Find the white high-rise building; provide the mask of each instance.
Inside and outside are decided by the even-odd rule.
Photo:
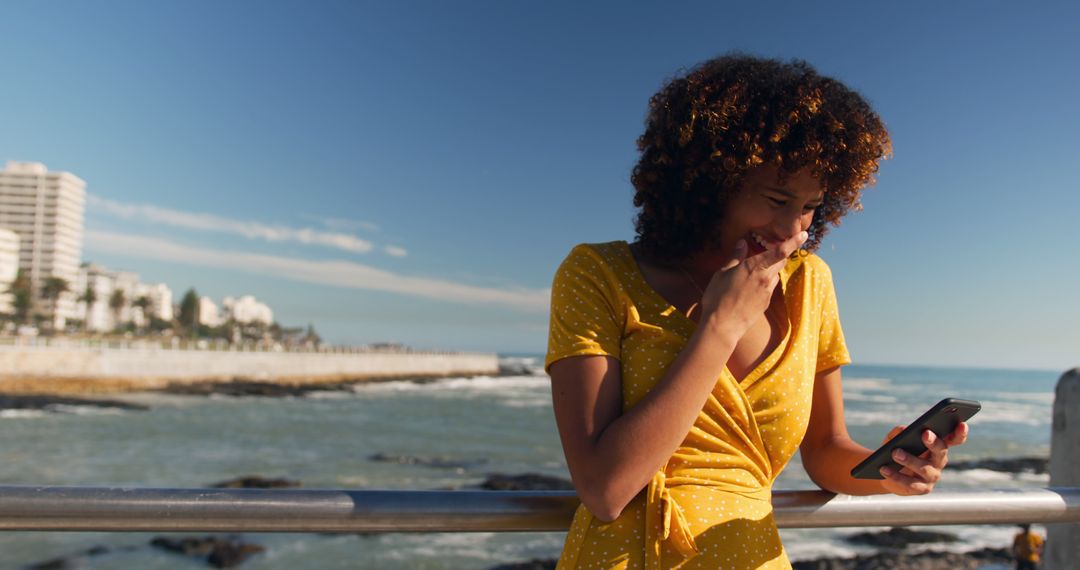
[[[62,326],[67,318],[80,318],[75,312],[75,300],[79,294],[73,291],[81,259],[83,235],[83,222],[86,182],[68,172],[49,172],[43,163],[9,161],[0,174],[0,227],[13,231],[19,238],[19,269],[23,270],[31,282],[36,307],[44,308],[50,305],[41,300],[41,287],[50,276],[67,280],[70,291],[60,294],[53,317],[55,326]]]
[[[7,291],[14,281],[17,275],[19,260],[19,236],[12,231],[0,228],[0,312],[9,314],[14,311],[13,302],[13,295]]]

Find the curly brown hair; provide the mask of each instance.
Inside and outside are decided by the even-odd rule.
[[[825,189],[824,203],[816,210],[804,249],[815,251],[826,232],[852,209],[859,209],[860,190],[872,183],[880,161],[892,151],[889,135],[881,119],[860,95],[836,80],[822,76],[803,60],[785,62],[735,53],[709,60],[673,79],[650,99],[645,133],[636,141],[641,155],[630,180],[635,188],[634,205],[641,209],[635,223],[639,243],[648,255],[661,259],[681,260],[707,248],[718,234],[717,220],[723,220],[727,203],[751,168],[772,164],[778,168],[782,179],[806,167]]]

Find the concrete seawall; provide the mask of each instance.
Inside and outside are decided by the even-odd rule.
[[[189,383],[213,381],[256,380],[287,384],[324,383],[371,379],[493,374],[499,370],[496,354],[469,353],[387,352],[246,352],[202,350],[79,348],[0,347],[0,393],[96,393],[161,389],[172,383]]]

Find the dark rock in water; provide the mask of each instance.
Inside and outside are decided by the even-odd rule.
[[[261,397],[301,397],[312,392],[342,390],[348,389],[352,383],[328,383],[295,385],[261,381],[247,380],[236,380],[225,382],[205,382],[185,383],[173,382],[166,386],[162,391],[169,394],[199,396],[222,395],[236,397],[250,396]]]
[[[96,556],[108,553],[110,549],[104,546],[95,546],[84,551],[71,555],[58,557],[29,565],[25,570],[68,570],[82,567],[84,559],[92,556]]]
[[[850,558],[827,557],[812,560],[796,561],[792,563],[793,570],[975,570],[989,564],[1012,566],[1013,559],[1008,549],[985,548],[980,550],[962,553],[950,552],[922,552],[918,553],[886,552]]]
[[[67,570],[77,568],[77,563],[72,559],[65,557],[58,557],[56,558],[37,563],[27,566],[27,570]]]
[[[1001,459],[990,458],[967,461],[950,461],[945,468],[959,470],[984,469],[1002,472],[1044,474],[1048,473],[1048,467],[1049,459],[1042,457],[1017,457]]]
[[[52,412],[63,412],[62,406],[108,408],[136,411],[142,411],[149,410],[148,406],[117,400],[90,398],[81,398],[47,395],[0,395],[0,409],[23,409],[42,410]]]
[[[264,547],[255,544],[245,543],[234,537],[225,538],[212,536],[204,537],[187,537],[176,540],[164,537],[157,537],[151,540],[151,546],[183,555],[197,557],[205,557],[206,563],[216,568],[229,568],[239,565],[252,555],[265,551]]]
[[[904,527],[893,527],[886,531],[876,532],[864,532],[844,537],[844,540],[850,543],[894,549],[902,549],[912,544],[937,543],[951,543],[959,540],[955,534],[933,531],[915,530]]]
[[[491,474],[480,486],[481,488],[491,490],[574,490],[572,481],[557,477],[532,473],[517,475]]]
[[[244,476],[233,479],[219,482],[209,485],[213,488],[254,488],[258,489],[279,488],[292,488],[302,486],[299,481],[282,478],[272,479],[264,478],[260,476]]]
[[[376,453],[367,458],[372,461],[413,465],[418,465],[436,468],[461,469],[472,467],[486,463],[487,459],[482,459],[462,460],[439,456],[433,457],[424,457],[405,455],[395,455],[383,453]]]
[[[491,568],[490,570],[555,570],[557,563],[557,559],[534,559],[525,562],[502,564]]]

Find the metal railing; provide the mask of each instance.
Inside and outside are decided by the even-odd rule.
[[[352,533],[363,532],[566,531],[578,502],[572,491],[395,491],[111,488],[0,486],[0,531],[119,531],[286,532]],[[774,514],[780,528],[1024,523],[1080,523],[1080,488],[1048,488],[1044,489],[1006,489],[977,492],[939,492],[917,497],[876,496],[853,497],[818,491],[776,491],[773,495]]]

